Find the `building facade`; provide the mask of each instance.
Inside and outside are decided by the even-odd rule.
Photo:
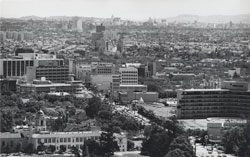
[[[35,80],[31,83],[18,83],[17,86],[17,91],[23,93],[29,93],[33,92],[40,93],[60,92],[66,92],[72,94],[82,94],[83,92],[83,86],[82,82],[78,81],[69,81],[65,83],[53,83],[50,81],[44,79],[46,78],[42,78],[42,80]]]
[[[177,93],[178,106],[177,107],[177,118],[197,118],[218,117],[233,117],[250,118],[250,92],[248,89],[248,83],[244,82],[228,81],[223,81],[222,84],[221,89],[198,89],[178,90]]]
[[[136,68],[132,67],[127,67],[125,68],[120,68],[119,70],[121,77],[121,84],[124,85],[137,85],[138,83],[138,70]]]
[[[69,67],[67,66],[45,66],[33,67],[29,66],[31,67],[27,67],[27,77],[28,81],[31,81],[35,79],[42,79],[40,78],[45,77],[46,79],[51,81],[55,83],[60,83],[65,82],[69,80]]]
[[[0,75],[1,75],[5,78],[18,78],[26,74],[26,67],[30,66],[34,66],[34,60],[32,59],[16,59],[12,58],[14,59],[0,59]]]

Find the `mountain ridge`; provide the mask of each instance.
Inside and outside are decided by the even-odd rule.
[[[160,18],[158,19],[164,19],[168,22],[187,23],[192,23],[196,21],[198,22],[205,23],[228,23],[231,21],[234,23],[245,23],[250,24],[250,14],[229,15],[214,15],[202,16],[190,14],[183,14],[176,16],[172,17]],[[42,20],[46,19],[55,20],[68,20],[77,17],[85,19],[108,19],[106,18],[91,17],[73,16],[55,16],[43,17],[32,15],[30,16],[25,16],[15,19],[28,20]]]

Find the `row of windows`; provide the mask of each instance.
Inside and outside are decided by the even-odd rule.
[[[124,73],[139,73],[136,71],[122,71],[121,73],[123,74]]]
[[[6,76],[20,76],[24,75],[24,74],[26,70],[26,66],[33,66],[34,62],[33,64],[33,61],[4,61],[3,64],[3,75]]]
[[[44,138],[43,141],[45,143],[53,143],[57,142],[57,143],[61,142],[59,143],[65,142],[63,143],[71,142],[75,143],[73,142],[82,142],[86,140],[91,139],[97,140],[100,138],[97,136],[93,136],[91,137],[85,137],[69,138],[57,138],[59,139],[53,138]],[[42,139],[38,139],[38,143],[42,142]]]
[[[7,143],[6,141],[2,141],[2,147],[4,147],[8,144]],[[11,139],[10,143],[10,147],[13,147],[14,145],[14,143]]]

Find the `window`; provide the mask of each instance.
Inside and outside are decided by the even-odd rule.
[[[2,141],[2,147],[6,146],[5,145],[5,141]]]
[[[52,142],[55,143],[55,138],[54,139],[53,137]]]
[[[76,142],[79,142],[79,138],[76,138]]]
[[[68,142],[71,142],[71,138],[68,138]]]
[[[47,139],[45,137],[44,142],[45,143],[47,143]]]
[[[13,147],[13,141],[10,141],[10,147]]]
[[[81,142],[83,142],[83,138],[81,136],[80,141]]]
[[[67,142],[67,138],[64,138],[64,142]]]
[[[38,139],[38,143],[41,143],[41,139]]]
[[[51,138],[49,138],[48,141],[48,143],[51,143]]]
[[[63,142],[63,138],[60,138],[60,142]]]

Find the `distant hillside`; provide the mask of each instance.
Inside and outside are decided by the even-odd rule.
[[[191,22],[191,23],[195,21],[199,22],[210,23],[227,23],[231,21],[234,23],[250,23],[250,14],[246,14],[242,15],[217,15],[207,16],[189,15],[181,15],[174,17],[167,18],[165,19],[169,22],[175,22],[173,21],[180,22]]]
[[[44,18],[43,17],[33,16],[23,16],[25,17],[21,17],[18,19],[25,20],[32,20],[30,19],[35,20],[43,20]]]
[[[177,22],[192,23],[195,21],[205,23],[228,23],[231,21],[234,23],[246,23],[250,24],[250,14],[244,14],[240,15],[215,15],[207,16],[189,15],[178,15],[180,16],[166,18],[167,22]],[[29,19],[36,20],[45,20],[43,19],[52,20],[70,20],[76,18],[81,18],[86,20],[89,19],[100,19],[102,18],[90,17],[82,17],[58,16],[42,17],[34,16],[25,16],[18,19],[25,20],[31,20]]]

